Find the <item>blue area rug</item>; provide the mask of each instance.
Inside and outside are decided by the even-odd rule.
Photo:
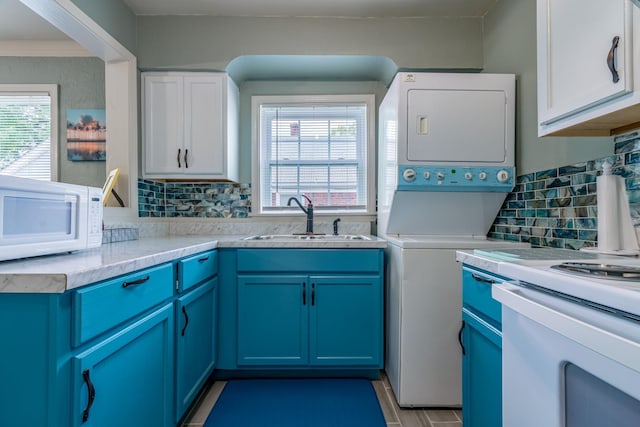
[[[241,379],[228,381],[204,425],[206,427],[386,427],[384,417],[371,382],[365,379]]]

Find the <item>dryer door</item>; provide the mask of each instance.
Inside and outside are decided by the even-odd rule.
[[[507,146],[507,109],[505,92],[498,90],[432,90],[419,89],[408,91],[407,154],[409,161],[426,162],[481,163],[501,163],[506,160]]]

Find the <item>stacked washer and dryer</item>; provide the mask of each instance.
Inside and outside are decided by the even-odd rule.
[[[385,370],[399,405],[405,407],[461,407],[461,349],[458,342],[462,304],[461,266],[455,260],[455,250],[507,246],[509,242],[488,240],[486,236],[507,194],[514,188],[514,167],[515,75],[490,74],[400,73],[395,77],[379,109],[378,162],[378,234],[388,240],[386,255],[387,286],[386,295],[386,357]]]

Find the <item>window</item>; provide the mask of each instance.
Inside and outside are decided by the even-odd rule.
[[[0,173],[3,174],[45,180],[51,180],[57,178],[57,167],[56,169],[58,124],[57,111],[57,85],[0,85]]]
[[[286,206],[289,198],[305,195],[311,199],[317,212],[335,212],[374,213],[373,200],[373,160],[375,108],[373,95],[337,95],[333,96],[257,96],[252,98],[254,162],[253,178],[254,212],[265,214],[289,211],[295,208]]]

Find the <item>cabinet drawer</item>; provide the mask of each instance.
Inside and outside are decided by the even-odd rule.
[[[169,298],[173,295],[173,285],[174,281],[172,264],[165,264],[156,267],[147,269],[75,291],[72,296],[72,311],[74,318],[73,325],[72,342],[75,347],[119,324],[128,320]]]
[[[492,283],[502,283],[504,279],[474,270],[463,268],[463,305],[470,308],[482,316],[495,322],[497,326],[501,326],[501,304],[492,298],[491,293]]]
[[[186,290],[217,274],[217,251],[207,251],[179,261],[178,265],[179,283],[179,292]]]
[[[312,272],[316,273],[333,272],[370,273],[380,274],[382,270],[382,250],[378,249],[289,249],[239,249],[237,253],[237,271],[242,272],[249,272],[253,271],[268,272],[307,273]]]

